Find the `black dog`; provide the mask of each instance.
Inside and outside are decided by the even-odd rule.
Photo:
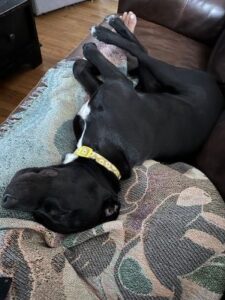
[[[85,44],[83,50],[86,60],[79,60],[75,63],[74,74],[77,79],[91,96],[91,100],[84,105],[74,121],[74,130],[78,141],[76,153],[66,157],[66,164],[51,167],[27,169],[18,172],[7,187],[3,201],[3,206],[7,208],[14,208],[33,212],[35,219],[52,230],[64,233],[75,232],[89,228],[102,222],[115,219],[118,215],[120,205],[116,199],[120,188],[119,178],[125,179],[129,177],[133,166],[141,164],[145,159],[154,159],[166,161],[183,159],[199,149],[209,134],[223,107],[223,98],[214,79],[210,75],[200,71],[193,71],[175,67],[156,60],[150,56],[119,18],[111,17],[108,21],[116,32],[100,26],[94,28],[93,33],[96,38],[104,42],[115,45],[126,50],[137,59],[138,64],[135,72],[140,82],[135,89],[132,82],[125,76],[101,54],[93,43]],[[91,149],[81,148],[88,145]],[[100,73],[102,81],[97,78]]]

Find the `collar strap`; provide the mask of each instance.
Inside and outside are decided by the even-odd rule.
[[[87,146],[82,146],[78,148],[77,148],[74,153],[76,155],[79,157],[87,158],[95,160],[96,162],[105,168],[109,171],[113,173],[120,181],[121,178],[121,174],[120,172],[115,165],[114,165],[109,161],[105,158],[99,154],[95,152],[94,151],[93,149]]]

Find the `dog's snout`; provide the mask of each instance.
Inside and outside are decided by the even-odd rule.
[[[9,194],[5,194],[3,197],[2,206],[5,208],[14,208],[17,203],[17,199],[11,195]]]

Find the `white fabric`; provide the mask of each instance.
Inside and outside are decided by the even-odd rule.
[[[34,14],[38,15],[54,10],[70,5],[84,1],[85,0],[32,0]]]

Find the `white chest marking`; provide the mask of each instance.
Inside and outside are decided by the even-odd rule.
[[[77,148],[80,148],[83,144],[83,139],[86,129],[86,120],[88,116],[89,115],[91,110],[88,104],[89,102],[89,101],[84,104],[83,105],[78,113],[78,114],[84,121],[84,126],[82,134],[80,138],[77,143]],[[68,153],[67,155],[66,153],[65,160],[64,158],[63,164],[66,164],[71,162],[78,158],[74,153]]]
[[[89,104],[89,101],[85,102],[87,103],[84,103],[78,113],[79,116],[85,121],[90,113],[91,110],[88,104]]]
[[[67,164],[75,160],[76,158],[77,160],[77,156],[73,153],[67,153],[65,156],[64,161],[63,159],[63,164]]]
[[[86,123],[84,120],[84,128],[81,136],[77,144],[77,148],[80,148],[83,144],[83,139],[86,129]]]

